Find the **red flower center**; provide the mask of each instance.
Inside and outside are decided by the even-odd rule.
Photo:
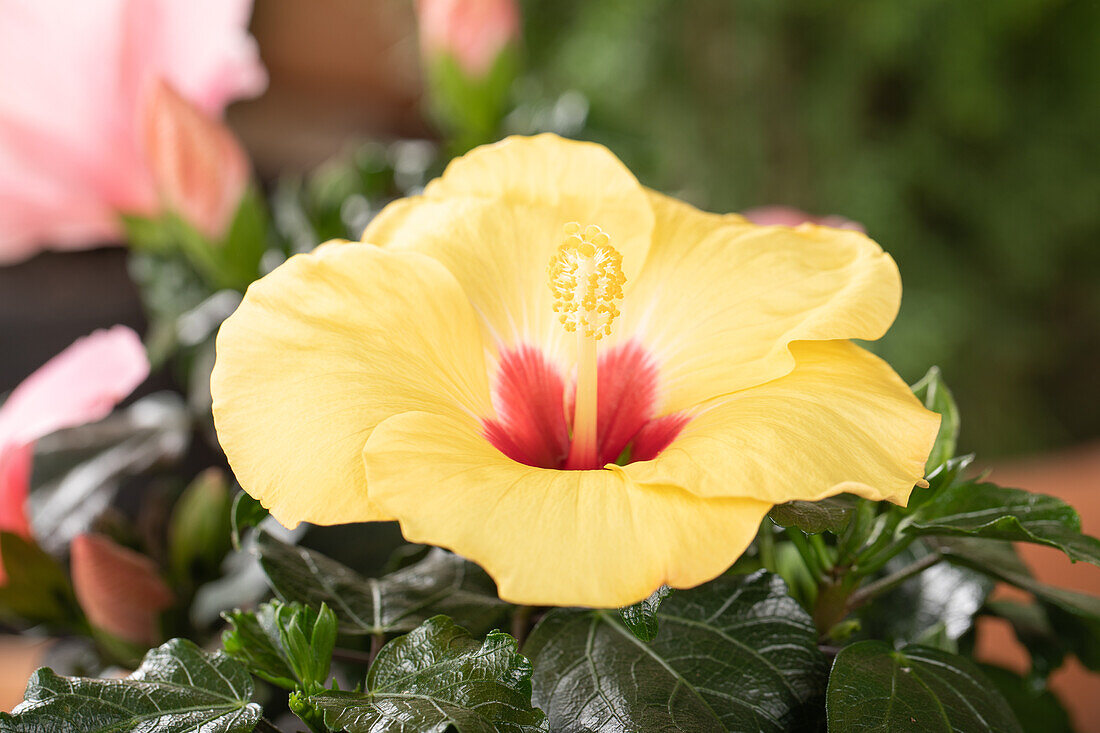
[[[567,459],[570,453],[572,404],[575,386],[570,384],[567,403],[566,382],[560,370],[537,348],[523,345],[503,353],[493,384],[493,400],[498,418],[483,420],[484,435],[494,446],[511,459],[534,467],[573,470],[598,469],[609,463],[624,463],[653,459],[672,442],[689,420],[688,416],[679,413],[654,417],[659,377],[655,361],[639,343],[632,340],[609,349],[600,356],[598,367],[597,410],[598,458],[590,465],[570,465]]]

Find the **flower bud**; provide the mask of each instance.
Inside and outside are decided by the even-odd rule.
[[[470,77],[481,77],[487,74],[500,53],[519,36],[519,12],[516,0],[418,0],[417,5],[422,51],[429,59],[441,53],[454,57],[463,72]]]
[[[92,625],[130,643],[152,645],[160,640],[159,615],[173,603],[174,595],[160,577],[153,562],[147,557],[117,544],[105,536],[94,534],[85,534],[74,538],[71,549],[71,570],[74,590],[80,604]]]
[[[147,95],[142,111],[142,131],[149,168],[164,206],[176,213],[211,240],[220,241],[227,231],[249,182],[249,163],[245,152],[230,130],[220,121],[207,116],[163,80],[158,80]]]

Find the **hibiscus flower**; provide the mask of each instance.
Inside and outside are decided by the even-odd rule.
[[[611,607],[637,602],[662,585],[689,588],[716,577],[745,551],[771,506],[794,499],[813,500],[843,492],[904,504],[921,475],[939,424],[888,365],[848,339],[878,339],[897,315],[901,291],[896,264],[861,232],[806,225],[795,228],[752,225],[739,216],[709,214],[646,188],[603,146],[545,136],[508,139],[457,159],[422,195],[391,203],[367,229],[363,243],[332,243],[292,259],[252,286],[219,333],[212,387],[217,433],[240,483],[285,525],[396,519],[408,540],[446,547],[481,564],[496,580],[501,598],[517,603]]]

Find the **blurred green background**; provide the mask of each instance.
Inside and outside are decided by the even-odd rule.
[[[839,214],[860,222],[897,260],[906,285],[901,314],[888,336],[874,346],[912,383],[933,363],[941,366],[964,415],[963,448],[989,456],[1026,453],[1100,436],[1100,124],[1100,3],[1090,0],[917,0],[901,3],[861,0],[531,0],[525,3],[526,74],[516,89],[521,105],[511,121],[516,130],[552,127],[609,145],[648,184],[714,211],[734,211],[767,204],[788,204],[817,215]]]

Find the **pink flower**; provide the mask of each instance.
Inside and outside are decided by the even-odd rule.
[[[74,538],[71,549],[71,572],[75,594],[90,623],[95,627],[134,644],[154,645],[160,638],[159,615],[173,603],[174,597],[170,589],[160,577],[154,564],[148,557],[117,544],[105,536],[94,534],[85,534]]]
[[[137,335],[128,327],[116,326],[79,339],[36,371],[13,390],[0,409],[0,530],[30,537],[30,529],[24,507],[29,487],[33,445],[36,440],[58,430],[102,419],[146,378],[150,367],[144,349]],[[6,577],[0,561],[0,585]]]
[[[473,77],[479,77],[487,73],[502,50],[519,36],[520,28],[519,10],[515,0],[418,0],[417,5],[422,50],[428,57],[442,52],[452,55],[465,73]]]
[[[821,217],[815,217],[797,209],[784,206],[764,206],[745,211],[743,215],[751,222],[760,225],[775,225],[793,227],[803,223],[811,223],[838,229],[846,229],[864,232],[864,227],[860,224],[842,217],[833,215]]]
[[[147,97],[142,120],[145,151],[156,186],[166,207],[174,211],[212,240],[220,240],[230,225],[249,180],[249,163],[245,152],[230,130],[218,120],[205,114],[179,94],[169,83],[158,80]]]
[[[0,0],[0,262],[24,258],[45,246],[77,248],[101,243],[119,236],[118,212],[149,214],[157,211],[158,200],[140,136],[140,112],[155,78],[164,78],[206,114],[218,116],[231,99],[258,93],[266,83],[254,41],[245,32],[252,0],[98,0],[89,3],[66,0]]]

